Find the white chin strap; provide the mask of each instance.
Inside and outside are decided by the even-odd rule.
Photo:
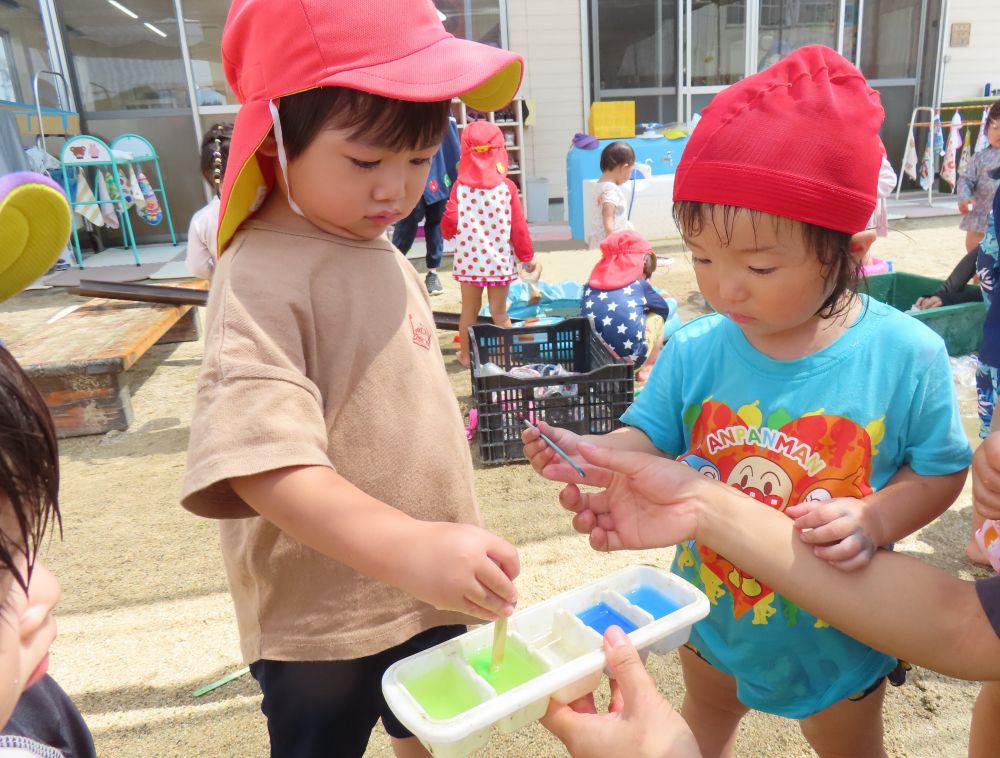
[[[277,156],[280,168],[287,190],[287,198],[290,208],[297,214],[304,218],[306,217],[292,197],[287,167],[287,160],[283,142],[282,131],[278,108],[273,100],[269,100],[269,104],[277,150]]]

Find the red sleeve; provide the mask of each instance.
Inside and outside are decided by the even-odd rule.
[[[452,187],[451,193],[447,202],[444,214],[440,223],[440,229],[444,239],[451,239],[456,235],[458,224],[458,215],[457,194],[458,182],[455,182]]]
[[[518,187],[511,179],[505,179],[511,194],[511,241],[516,257],[523,262],[532,261],[534,254],[533,247],[529,232],[528,226],[520,200]]]

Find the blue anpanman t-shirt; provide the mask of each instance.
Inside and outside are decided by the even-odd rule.
[[[844,497],[863,497],[883,487],[903,465],[924,476],[949,475],[970,465],[971,450],[961,425],[945,346],[939,336],[915,319],[863,295],[864,309],[855,324],[835,342],[815,354],[793,361],[774,361],[753,348],[735,323],[715,313],[692,321],[675,334],[665,348],[644,391],[624,415],[622,421],[643,431],[660,450],[685,462],[708,477],[718,479],[779,510],[798,502]],[[752,708],[800,720],[866,688],[893,668],[896,661],[835,630],[753,578],[704,545],[692,542],[678,546],[672,571],[705,590],[712,603],[710,615],[692,629],[691,644],[712,665],[736,679],[740,701]]]

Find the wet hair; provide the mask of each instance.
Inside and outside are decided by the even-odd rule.
[[[643,266],[643,275],[645,279],[650,279],[657,268],[657,258],[654,252],[648,252],[644,255]]]
[[[44,401],[35,386],[7,350],[0,346],[0,496],[7,503],[0,503],[0,508],[12,508],[18,527],[18,534],[0,533],[0,570],[10,571],[19,585],[26,591],[39,546],[50,523],[54,522],[61,534],[62,523],[58,504],[59,466],[56,436],[52,420]],[[15,562],[18,553],[27,559],[27,574],[22,574]]]
[[[621,141],[616,141],[606,146],[601,153],[600,162],[600,168],[602,172],[610,171],[622,165],[635,163],[635,154],[633,149],[628,143]]]
[[[200,165],[203,176],[212,183],[214,191],[217,196],[221,195],[221,187],[228,158],[233,130],[233,125],[229,123],[215,123],[205,134],[202,141],[200,155]]]
[[[851,234],[783,217],[774,217],[779,222],[802,228],[804,242],[807,248],[815,253],[821,264],[824,280],[828,285],[832,284],[832,290],[817,312],[820,317],[825,319],[834,317],[846,311],[850,304],[850,298],[845,298],[845,294],[856,293],[863,279],[863,271],[849,252]],[[722,229],[711,214],[715,204],[691,201],[679,201],[673,205],[673,217],[684,238],[700,234],[707,223],[711,223],[722,240],[728,243],[738,214],[745,213],[749,215],[755,230],[763,214],[758,211],[722,204]]]
[[[283,141],[287,159],[292,160],[305,151],[321,130],[328,129],[347,130],[351,139],[361,139],[375,146],[396,151],[427,149],[439,144],[446,129],[451,107],[450,101],[415,102],[392,99],[341,87],[320,87],[280,98],[279,109]]]

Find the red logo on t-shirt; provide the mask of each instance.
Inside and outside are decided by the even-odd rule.
[[[429,190],[433,193],[436,193],[438,190],[439,185],[438,185],[437,181],[433,179],[429,181],[428,186]]]
[[[421,324],[414,324],[413,315],[409,314],[409,321],[412,333],[412,341],[419,346],[429,350],[431,344],[432,334],[428,328]]]

